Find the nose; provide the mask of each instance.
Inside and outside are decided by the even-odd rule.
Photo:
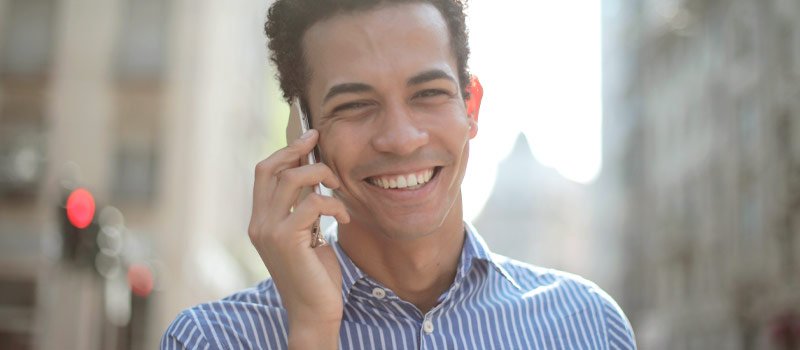
[[[419,121],[414,118],[413,113],[404,105],[399,103],[386,108],[383,117],[378,124],[378,129],[372,140],[373,147],[378,151],[384,153],[392,153],[398,155],[409,155],[429,142],[429,135],[427,130],[419,127]]]

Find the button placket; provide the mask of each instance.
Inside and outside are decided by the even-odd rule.
[[[372,295],[376,298],[381,300],[385,298],[386,294],[386,292],[384,289],[375,287],[372,291]]]
[[[434,326],[433,322],[429,319],[426,318],[423,323],[423,331],[427,334],[431,334],[434,330]]]

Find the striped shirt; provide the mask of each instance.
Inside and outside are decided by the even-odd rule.
[[[349,258],[335,240],[330,240],[343,272],[342,291],[344,312],[340,330],[339,349],[636,349],[634,335],[628,320],[613,299],[593,283],[575,275],[522,263],[491,252],[472,226],[467,225],[466,236],[454,282],[438,299],[438,304],[425,314],[381,284],[363,273]],[[199,305],[181,312],[165,332],[161,342],[161,349],[287,349],[287,315],[277,290],[270,278],[255,286],[217,301]]]

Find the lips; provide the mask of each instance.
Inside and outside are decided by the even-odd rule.
[[[404,174],[388,175],[376,176],[367,178],[366,181],[372,185],[385,189],[398,189],[411,190],[420,188],[430,181],[437,174],[436,167]]]

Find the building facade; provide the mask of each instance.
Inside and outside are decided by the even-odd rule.
[[[0,0],[0,348],[27,349],[143,349],[156,347],[162,332],[182,308],[220,297],[267,274],[246,236],[254,165],[283,140],[283,129],[272,128],[270,115],[284,115],[266,58],[265,40],[262,30],[267,2],[255,0],[228,2],[187,0]],[[100,231],[94,254],[77,264],[62,253],[71,240],[58,216],[63,215],[65,194],[76,187],[85,187],[94,194]],[[136,284],[147,279],[144,290]]]
[[[603,34],[604,168],[597,186],[598,215],[602,229],[621,243],[620,271],[614,277],[621,293],[620,303],[632,322],[642,349],[773,349],[796,348],[800,342],[800,194],[800,21],[800,2],[788,0],[747,1],[606,0],[603,6]]]
[[[495,252],[521,261],[549,268],[553,268],[579,274],[589,278],[594,271],[590,268],[592,253],[591,217],[588,187],[564,178],[554,169],[543,166],[534,156],[524,134],[520,133],[510,153],[498,166],[497,176],[490,195],[483,209],[473,222],[491,249]]]

